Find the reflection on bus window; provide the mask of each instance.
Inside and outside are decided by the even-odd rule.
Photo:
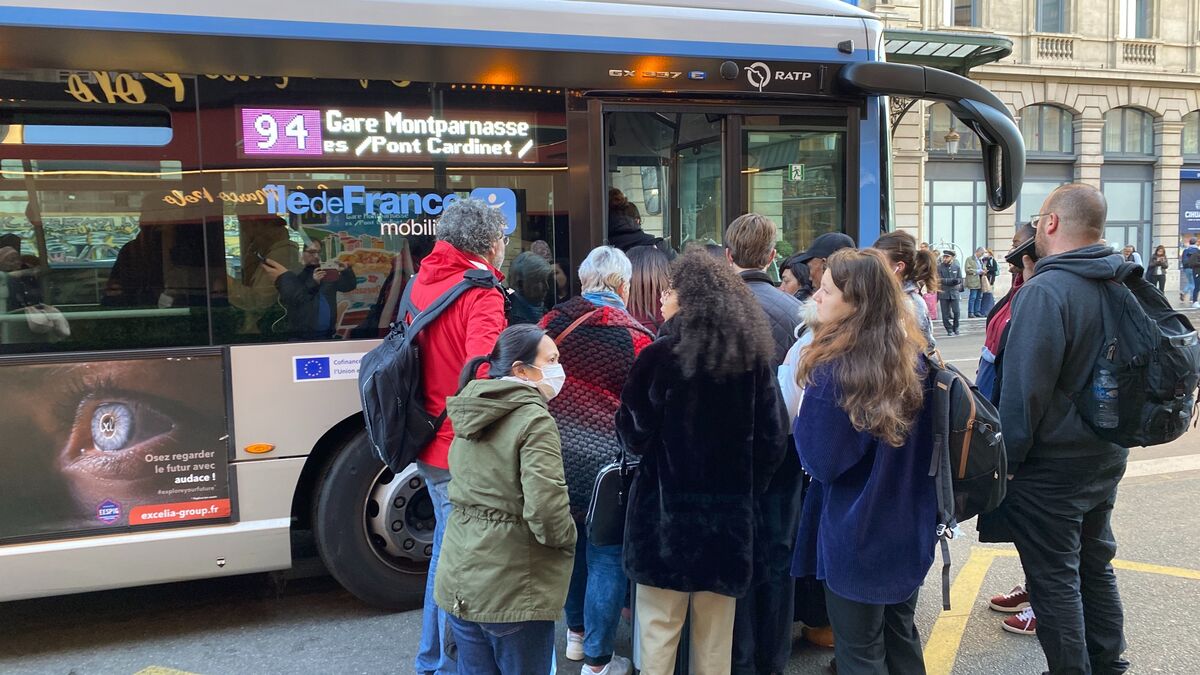
[[[436,224],[443,200],[478,195],[503,212],[510,225],[506,260],[513,261],[536,245],[551,270],[544,282],[521,276],[530,316],[567,297],[571,265],[566,256],[566,113],[562,91],[505,85],[477,89],[455,84],[296,78],[282,91],[273,79],[216,79],[183,74],[182,101],[165,88],[147,88],[148,101],[171,123],[163,146],[30,144],[7,145],[0,178],[0,286],[0,351],[94,350],[323,339],[379,338],[388,332],[404,290],[436,242]],[[105,114],[138,115],[137,106],[98,106],[94,111],[65,93],[54,70],[0,73],[7,90],[33,110],[49,110],[66,100],[84,124]],[[283,130],[300,118],[306,139],[324,140],[301,147],[297,135],[255,136]],[[345,190],[374,199],[327,209],[328,197],[343,197]],[[312,244],[317,264],[304,265],[301,253]],[[198,139],[204,138],[204,160],[201,164]],[[380,209],[381,199],[400,208]],[[264,260],[280,265],[269,274]]]

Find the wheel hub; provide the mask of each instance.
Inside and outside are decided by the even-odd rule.
[[[398,567],[411,567],[414,563],[427,564],[431,561],[435,523],[435,511],[426,486],[414,463],[397,475],[385,467],[377,477],[365,503],[366,531],[373,549],[385,563]]]

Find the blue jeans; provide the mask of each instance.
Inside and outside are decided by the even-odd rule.
[[[586,524],[577,524],[578,536],[572,576],[564,610],[568,628],[576,631],[583,627],[585,664],[601,667],[610,661],[614,650],[615,635],[628,588],[628,582],[622,566],[622,545],[594,546],[588,538]]]
[[[969,289],[968,306],[968,316],[978,316],[980,308],[982,295],[981,289]]]
[[[427,580],[424,603],[421,638],[415,665],[416,672],[420,674],[452,675],[456,673],[455,661],[446,652],[446,637],[449,631],[448,614],[437,605],[434,599],[434,589],[437,566],[445,528],[451,513],[451,506],[448,495],[448,486],[451,477],[449,471],[430,465],[418,462],[418,472],[425,482],[435,510],[436,521],[432,553]]]
[[[457,646],[457,658],[461,672],[471,675],[538,675],[550,673],[553,666],[555,625],[553,621],[535,621],[504,623],[482,623],[463,620],[450,615],[449,619]]]
[[[1189,269],[1188,272],[1191,277],[1191,300],[1194,304],[1197,300],[1199,294],[1200,296],[1200,279],[1197,278],[1197,273],[1195,269]]]

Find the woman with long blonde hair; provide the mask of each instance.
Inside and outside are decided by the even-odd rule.
[[[921,643],[913,622],[918,590],[933,561],[937,524],[935,482],[928,474],[932,443],[932,423],[923,353],[925,342],[908,299],[884,254],[878,251],[842,250],[830,257],[813,299],[820,319],[812,343],[805,350],[796,377],[806,391],[793,431],[801,462],[814,481],[805,497],[792,575],[814,575],[824,582],[828,611],[833,628],[837,669],[842,675],[865,673],[924,673]]]

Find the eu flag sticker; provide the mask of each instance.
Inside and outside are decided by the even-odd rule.
[[[326,380],[331,379],[331,365],[329,356],[320,356],[318,357],[293,357],[294,367],[294,381],[319,380]]]
[[[517,227],[517,211],[516,196],[513,190],[506,188],[481,188],[472,190],[470,197],[474,199],[482,200],[492,208],[499,210],[506,220],[505,235],[511,235]]]

